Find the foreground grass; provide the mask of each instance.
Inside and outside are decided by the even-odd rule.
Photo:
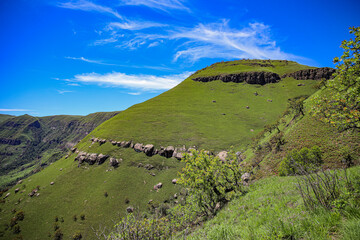
[[[320,239],[360,239],[360,209],[350,209],[344,212],[335,211],[327,211],[320,209],[315,212],[309,212],[304,206],[302,199],[297,190],[295,177],[270,177],[265,179],[260,180],[250,187],[249,192],[243,197],[235,199],[213,219],[207,222],[200,228],[187,237],[187,239]],[[350,169],[351,176],[359,181],[360,177],[360,166]]]

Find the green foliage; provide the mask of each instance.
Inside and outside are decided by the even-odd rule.
[[[294,98],[288,99],[288,107],[289,111],[293,113],[295,118],[301,114],[302,116],[306,115],[304,113],[304,101],[306,100],[307,96],[299,96]]]
[[[340,211],[330,211],[320,208],[315,211],[307,211],[303,203],[302,198],[296,186],[297,181],[295,177],[279,177],[275,176],[259,180],[250,186],[248,193],[244,196],[236,198],[228,204],[226,208],[221,211],[212,219],[204,223],[202,226],[195,229],[193,233],[179,236],[177,239],[199,240],[206,239],[257,239],[261,240],[270,239],[298,239],[311,240],[336,239],[359,239],[360,233],[360,207],[352,208],[351,213]],[[359,167],[349,168],[349,174],[353,183],[359,181],[360,174]],[[345,186],[341,185],[341,192],[344,192]],[[343,178],[344,174],[340,174],[339,179]]]
[[[360,27],[350,27],[350,33],[355,35],[355,39],[345,40],[342,42],[341,47],[344,51],[342,56],[340,58],[336,57],[333,61],[336,65],[336,72],[334,75],[334,79],[328,81],[327,86],[330,91],[323,95],[314,99],[316,104],[311,111],[316,115],[319,116],[321,120],[330,123],[340,129],[360,129]]]
[[[16,211],[15,218],[17,221],[23,221],[24,219],[24,215],[25,217],[24,211],[21,210],[17,212]]]
[[[227,158],[224,162],[217,157],[208,154],[203,150],[199,152],[193,150],[191,154],[187,154],[182,161],[186,164],[180,174],[179,184],[189,189],[190,193],[194,195],[198,205],[201,208],[202,212],[208,216],[215,215],[222,205],[230,200],[231,196],[231,193],[241,191],[241,178],[242,172],[240,168],[239,161],[234,152],[230,151]]]
[[[52,239],[57,240],[62,240],[63,238],[63,234],[61,230],[62,229],[58,229],[55,231],[54,238]]]
[[[15,225],[13,228],[13,232],[14,234],[18,234],[22,231],[21,230],[19,225]]]
[[[290,175],[301,174],[303,170],[307,172],[316,170],[323,162],[321,156],[321,151],[319,147],[315,146],[310,149],[309,149],[305,147],[300,150],[301,151],[294,150],[290,153],[284,159],[280,164],[279,171],[280,176],[286,176]]]
[[[79,231],[75,233],[72,237],[73,240],[81,240],[82,238],[82,236],[81,231],[80,233]]]
[[[120,222],[115,225],[115,230],[108,237],[108,239],[122,239],[126,240],[149,239],[166,239],[172,236],[172,228],[170,224],[168,224],[168,219],[164,217],[162,218],[154,218],[152,219],[137,217],[133,214],[129,214],[122,218]]]

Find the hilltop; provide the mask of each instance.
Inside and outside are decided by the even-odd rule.
[[[241,60],[237,61],[216,63],[197,72],[172,89],[148,101],[135,105],[120,113],[98,126],[77,144],[68,155],[9,190],[10,195],[3,201],[1,223],[7,223],[14,214],[10,211],[14,208],[25,211],[25,219],[20,224],[21,234],[28,239],[41,239],[45,236],[54,234],[54,224],[61,228],[65,238],[72,236],[76,231],[80,231],[85,239],[95,238],[92,227],[96,229],[113,226],[112,220],[117,220],[128,211],[145,212],[149,214],[156,208],[175,205],[182,197],[177,200],[174,195],[181,196],[179,187],[171,181],[177,177],[177,172],[183,167],[183,163],[172,157],[173,151],[184,152],[190,148],[205,149],[216,154],[233,146],[236,151],[240,151],[247,156],[245,162],[251,164],[257,155],[253,153],[251,149],[253,138],[263,130],[265,126],[279,120],[288,106],[288,99],[312,96],[318,89],[319,81],[312,79],[300,79],[304,76],[318,76],[329,71],[303,65],[290,61]],[[264,174],[273,174],[277,164],[264,163]],[[12,234],[7,230],[2,232],[5,238]],[[253,171],[261,176],[262,167]],[[81,215],[85,215],[84,220],[73,220]],[[56,217],[64,220],[59,222],[55,221]],[[199,78],[209,80],[199,82]],[[229,82],[225,79],[236,79]],[[15,193],[17,187],[19,192]],[[32,197],[27,195],[33,193]]]
[[[101,113],[92,114],[85,116],[72,116],[64,115],[41,117],[35,117],[28,115],[16,116],[4,115],[1,116],[3,120],[0,124],[0,186],[5,186],[9,184],[14,183],[21,178],[25,176],[36,172],[62,157],[73,146],[96,127],[104,121],[116,115],[119,112]]]

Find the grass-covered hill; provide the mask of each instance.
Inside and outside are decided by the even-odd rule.
[[[14,117],[14,116],[6,114],[0,114],[0,123],[6,120]]]
[[[166,158],[158,154],[149,157],[130,148],[119,147],[117,142],[128,141],[134,143],[153,144],[159,151],[161,146],[188,147],[194,146],[215,152],[229,149],[231,145],[237,150],[247,150],[252,144],[252,140],[266,125],[276,122],[287,108],[288,100],[301,96],[310,96],[318,90],[314,87],[319,83],[315,80],[297,80],[291,77],[280,78],[285,74],[311,68],[291,61],[242,60],[214,64],[197,72],[172,89],[150,100],[133,106],[101,124],[75,146],[81,152],[109,155],[103,164],[90,165],[84,161],[81,165],[77,159],[78,152],[70,153],[67,158],[62,158],[38,173],[33,175],[3,194],[3,197],[10,193],[0,205],[1,210],[0,225],[8,224],[15,213],[21,210],[26,214],[24,220],[18,222],[22,236],[26,239],[54,238],[54,230],[60,228],[66,240],[79,230],[84,239],[95,239],[93,228],[97,229],[112,226],[114,220],[118,220],[120,216],[125,216],[127,207],[133,207],[140,212],[146,211],[150,212],[161,204],[171,205],[181,200],[181,196],[174,200],[173,194],[179,193],[178,185],[171,183],[184,164],[173,158]],[[262,84],[250,84],[245,81],[238,81],[239,77],[249,72],[265,72],[274,74],[252,74],[261,80],[262,76],[275,76],[273,83]],[[215,76],[226,76],[221,78],[226,79],[229,74],[234,81],[227,82],[214,79],[210,81],[194,81],[193,79]],[[0,230],[3,238],[8,239],[14,236],[12,228],[6,226]],[[119,159],[119,167],[114,167],[109,164],[111,158]],[[154,184],[163,183],[162,188],[154,190]],[[99,143],[93,139],[106,139],[106,143]],[[248,161],[254,159],[255,154],[249,154]],[[34,191],[33,198],[27,195]]]
[[[73,146],[96,127],[104,121],[109,119],[119,112],[100,113],[102,112],[83,116],[69,116],[65,115],[42,117],[35,117],[28,115],[24,115],[16,117],[8,115],[2,115],[0,119],[4,119],[0,124],[0,186],[4,186],[16,182],[18,179],[34,172],[65,155],[66,151]]]

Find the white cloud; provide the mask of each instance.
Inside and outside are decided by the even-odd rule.
[[[102,13],[106,13],[115,16],[116,18],[123,19],[123,17],[114,10],[112,8],[96,4],[89,1],[83,0],[78,0],[80,1],[72,2],[74,1],[62,3],[58,4],[59,7],[76,10],[88,11],[92,11]]]
[[[192,73],[188,72],[182,74],[174,75],[163,76],[147,75],[129,75],[124,73],[116,72],[103,74],[93,73],[87,73],[75,75],[73,81],[78,82],[90,84],[96,84],[102,86],[119,87],[131,89],[135,89],[143,91],[162,90],[166,90],[171,88],[175,86],[190,75]]]
[[[174,31],[169,35],[169,39],[184,39],[185,43],[179,48],[183,48],[177,51],[174,57],[175,61],[180,58],[188,58],[193,61],[196,61],[201,58],[246,58],[269,59],[293,59],[298,57],[291,54],[286,53],[280,50],[275,41],[271,40],[270,33],[270,27],[261,23],[252,23],[247,27],[240,29],[233,29],[228,26],[228,20],[224,20],[220,23],[206,24],[199,24],[191,29],[182,28]]]
[[[190,9],[185,6],[184,5],[182,0],[122,0],[121,2],[126,5],[130,5],[139,6],[141,5],[146,6],[150,8],[157,9],[164,11],[170,10],[179,10],[190,11]]]
[[[0,109],[1,112],[24,112],[22,111],[26,112],[31,111],[33,110],[25,109]]]
[[[71,86],[81,86],[77,83],[69,83],[66,85]]]
[[[113,22],[109,23],[107,27],[111,30],[115,29],[134,30],[140,30],[148,28],[159,27],[164,27],[168,25],[166,24],[159,23],[147,21],[133,21],[127,20],[123,22]]]
[[[73,92],[74,91],[64,90],[57,90],[58,93],[64,95],[62,94],[69,93]]]
[[[67,59],[78,60],[90,63],[100,64],[105,65],[109,65],[106,63],[102,63],[104,62],[96,60],[92,60],[82,57],[64,57]]]
[[[136,96],[141,95],[141,92],[128,92],[129,95],[133,95]]]

